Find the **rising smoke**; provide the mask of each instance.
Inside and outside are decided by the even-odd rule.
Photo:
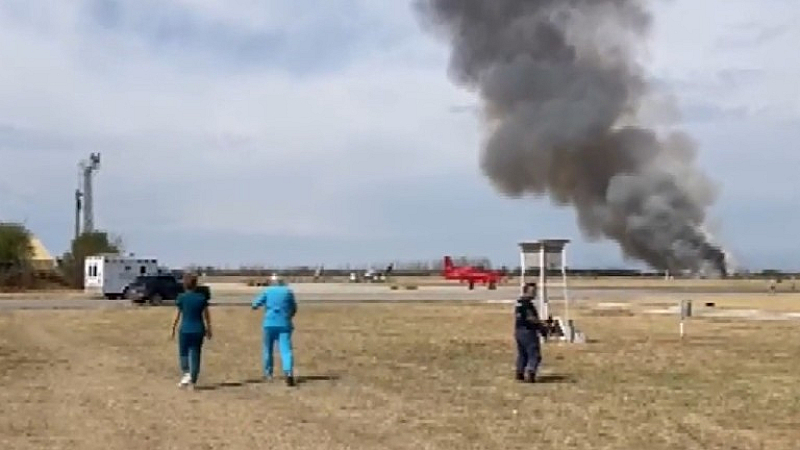
[[[482,152],[481,167],[498,190],[511,197],[548,195],[556,204],[574,206],[582,232],[591,239],[609,238],[619,243],[625,257],[641,260],[660,270],[700,270],[710,265],[725,275],[724,253],[711,243],[703,228],[706,210],[715,200],[714,186],[694,164],[695,146],[687,136],[676,131],[665,135],[642,125],[640,118],[652,90],[637,59],[637,47],[645,40],[652,18],[640,0],[415,0],[415,7],[431,30],[444,32],[453,45],[449,72],[456,83],[479,92],[489,133]]]

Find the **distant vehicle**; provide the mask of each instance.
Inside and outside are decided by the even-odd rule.
[[[84,291],[91,294],[100,294],[109,299],[119,299],[124,297],[124,289],[138,277],[159,274],[159,268],[157,260],[153,258],[141,258],[112,254],[103,254],[86,257],[84,265]]]
[[[486,270],[480,267],[464,266],[454,266],[451,256],[444,256],[444,267],[441,275],[446,279],[451,280],[457,280],[461,283],[467,282],[470,290],[474,289],[476,283],[487,285],[488,289],[492,290],[496,289],[497,285],[505,276],[504,272]]]
[[[184,290],[182,283],[174,275],[168,274],[159,274],[157,275],[141,276],[137,278],[125,288],[125,297],[135,303],[147,303],[157,305],[162,304],[164,300],[175,300]]]
[[[156,305],[160,305],[166,300],[175,300],[179,295],[185,291],[182,280],[173,274],[160,274],[156,275],[144,276],[139,277],[132,283],[125,288],[125,297],[135,303],[144,303]],[[210,299],[210,289],[206,286],[201,285],[197,288],[206,294],[206,297]]]
[[[393,271],[393,264],[389,264],[384,271],[378,271],[371,268],[367,270],[363,276],[364,281],[375,282],[385,282],[388,277]]]
[[[355,272],[351,272],[349,275],[349,282],[353,283],[368,282],[385,282],[393,270],[393,264],[389,264],[384,271],[381,271],[370,268],[365,271],[362,276]]]

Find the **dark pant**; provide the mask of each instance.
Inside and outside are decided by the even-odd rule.
[[[535,374],[541,361],[541,353],[539,337],[537,331],[526,329],[515,329],[515,338],[517,345],[517,357],[516,368],[517,374],[523,374],[526,370],[530,373]]]
[[[201,332],[197,333],[189,333],[181,332],[179,335],[179,360],[182,373],[190,373],[192,383],[196,383],[199,374],[202,348],[205,333]]]

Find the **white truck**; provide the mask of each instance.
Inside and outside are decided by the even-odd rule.
[[[124,289],[139,276],[155,275],[162,272],[155,258],[145,258],[112,254],[102,254],[86,257],[84,267],[84,292],[91,294],[104,296],[109,299],[117,299],[124,298]]]

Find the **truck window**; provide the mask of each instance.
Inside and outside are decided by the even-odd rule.
[[[145,275],[146,273],[146,266],[140,266],[140,273],[141,275]]]

